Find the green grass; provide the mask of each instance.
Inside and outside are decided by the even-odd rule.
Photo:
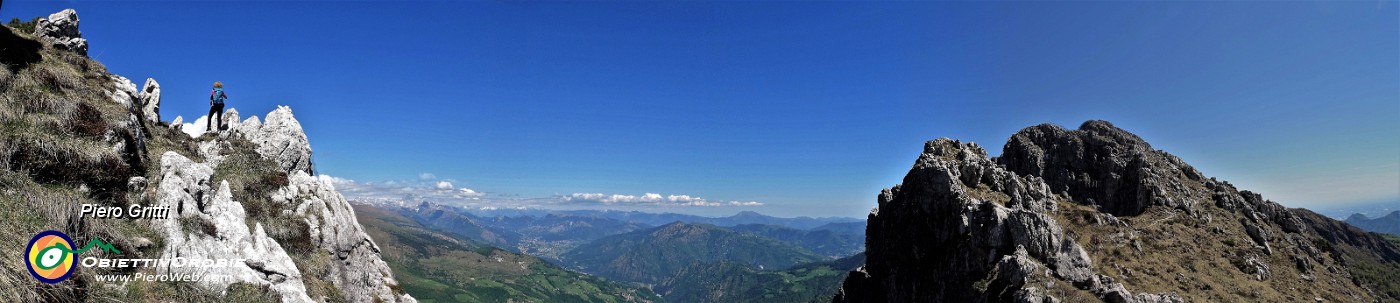
[[[10,27],[18,30],[24,33],[33,33],[38,22],[42,17],[36,17],[27,22],[22,21],[18,18],[13,18],[6,24]]]
[[[1349,245],[1337,245],[1337,249],[1342,253],[1349,256],[1347,260],[1347,269],[1358,281],[1374,291],[1385,300],[1400,299],[1400,263],[1384,261]],[[1392,243],[1396,243],[1400,238],[1393,236],[1386,236],[1386,239]]]

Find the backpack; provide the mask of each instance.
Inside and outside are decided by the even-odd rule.
[[[211,95],[211,100],[216,104],[223,105],[226,98],[226,95],[222,88],[215,88]]]

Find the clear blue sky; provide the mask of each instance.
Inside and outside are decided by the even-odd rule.
[[[18,1],[5,1],[0,16],[28,18],[76,7],[91,55],[138,84],[149,76],[163,84],[162,117],[203,115],[210,82],[227,82],[231,105],[246,115],[263,115],[279,104],[291,106],[310,136],[319,172],[380,187],[445,181],[486,194],[477,205],[547,200],[578,193],[690,195],[712,202],[757,201],[763,206],[671,207],[675,211],[709,214],[754,210],[775,215],[864,216],[879,190],[899,182],[925,141],[943,136],[978,142],[995,153],[1014,131],[1046,121],[1072,128],[1089,119],[1105,119],[1194,164],[1197,168],[1289,206],[1321,208],[1383,202],[1400,206],[1400,16],[1396,1],[1038,2],[821,2],[547,3],[508,1],[470,2],[190,2]]]

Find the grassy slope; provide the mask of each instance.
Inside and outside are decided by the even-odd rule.
[[[32,235],[42,230],[53,229],[67,233],[80,243],[97,237],[109,242],[123,252],[122,258],[151,257],[160,251],[162,244],[151,228],[141,220],[99,220],[78,218],[78,205],[93,204],[124,206],[131,203],[149,204],[150,200],[137,193],[126,193],[126,179],[132,176],[151,176],[141,163],[134,163],[120,151],[114,150],[107,136],[109,132],[118,136],[134,135],[120,127],[128,121],[127,108],[109,100],[104,93],[113,89],[104,66],[83,56],[44,47],[33,53],[41,59],[28,65],[8,64],[0,68],[0,161],[0,222],[0,256],[19,256]],[[68,281],[53,285],[40,283],[30,277],[20,259],[7,257],[0,265],[0,286],[0,301],[13,302],[49,301],[68,302],[101,299],[127,301],[156,301],[177,299],[194,302],[218,300],[220,295],[185,283],[150,283],[137,286],[133,283],[125,287],[95,287],[94,275],[126,272],[85,268],[78,269]],[[0,32],[11,46],[34,41],[29,36],[6,27]],[[153,240],[151,245],[139,247],[131,241],[139,237]],[[155,145],[174,146],[181,144],[159,141],[164,136],[154,136]],[[13,63],[16,53],[6,51],[4,61]]]
[[[1105,274],[1136,292],[1160,293],[1175,292],[1189,302],[1288,302],[1306,299],[1320,298],[1328,302],[1349,302],[1372,296],[1352,282],[1351,274],[1384,297],[1388,286],[1377,285],[1375,275],[1389,276],[1380,278],[1399,282],[1400,267],[1371,257],[1349,246],[1339,245],[1336,252],[1328,253],[1325,246],[1320,254],[1312,255],[1298,241],[1314,246],[1327,242],[1314,235],[1289,233],[1273,230],[1272,255],[1256,245],[1250,237],[1243,234],[1238,215],[1208,204],[1197,205],[1215,219],[1208,222],[1193,219],[1175,210],[1156,207],[1136,217],[1122,218],[1123,225],[1093,224],[1094,211],[1087,207],[1063,200],[1055,218],[1072,234],[1098,236],[1098,246],[1090,236],[1080,236],[1075,239],[1088,250],[1099,273]],[[1268,266],[1268,273],[1261,279],[1255,275],[1256,269],[1247,260],[1254,258]],[[1308,256],[1310,267],[1300,267],[1294,255]],[[1214,232],[1213,228],[1223,228],[1224,232]]]
[[[652,302],[660,300],[650,291],[567,271],[534,257],[515,253],[477,243],[462,237],[430,229],[396,212],[370,206],[355,205],[357,217],[381,249],[384,258],[394,271],[404,289],[422,302],[504,302],[508,300],[538,302]]]

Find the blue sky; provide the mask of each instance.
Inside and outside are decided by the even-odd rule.
[[[943,137],[975,141],[997,154],[1008,136],[1021,128],[1047,122],[1072,128],[1089,119],[1106,119],[1215,176],[1289,206],[1321,209],[1362,205],[1400,206],[1400,24],[1396,1],[1040,2],[439,2],[189,2],[11,1],[5,1],[0,18],[28,18],[76,7],[91,55],[138,84],[149,76],[163,84],[162,117],[203,115],[210,82],[225,81],[233,108],[261,116],[278,105],[290,105],[310,136],[319,172],[352,181],[341,187],[350,195],[400,195],[405,188],[430,198],[455,199],[475,206],[562,205],[581,207],[638,207],[701,214],[728,214],[747,209],[775,215],[864,216],[879,190],[899,182],[926,140]],[[591,199],[606,204],[557,203]],[[453,191],[436,190],[446,180]]]

